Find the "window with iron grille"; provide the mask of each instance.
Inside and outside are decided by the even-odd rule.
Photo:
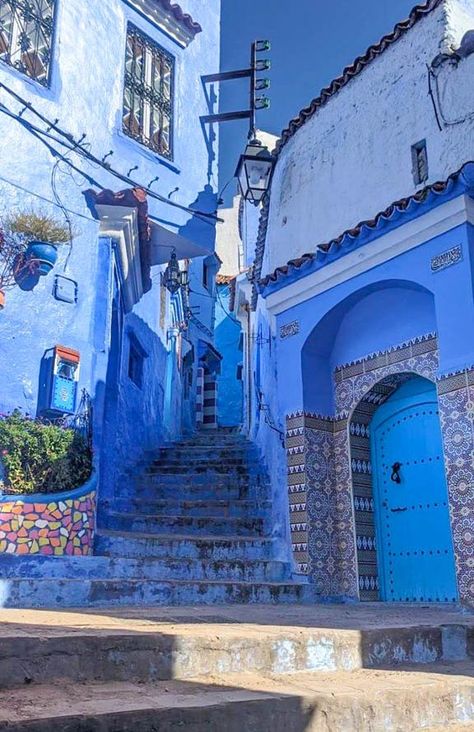
[[[123,123],[123,129],[126,134],[163,156],[172,159],[173,92],[174,74],[174,59],[147,36],[130,24],[127,31],[127,39],[125,71]]]
[[[57,0],[0,0],[0,60],[8,64],[44,86],[48,86],[49,82],[51,56],[55,15]]]

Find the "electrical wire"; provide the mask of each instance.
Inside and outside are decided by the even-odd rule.
[[[436,102],[431,88],[432,98],[439,126],[440,126],[439,117],[441,117],[442,122],[447,126],[454,126],[474,119],[474,111],[460,118],[449,120],[444,113],[441,100],[441,94],[439,86],[439,79],[437,74],[434,69],[433,64],[428,67],[429,73],[429,83],[431,87],[431,80],[434,78],[436,95]],[[453,56],[448,55],[439,62],[438,68],[442,68],[442,64],[446,62],[451,63],[455,62]]]
[[[73,152],[76,152],[107,172],[113,176],[130,185],[136,188],[141,188],[150,197],[203,219],[203,220],[222,221],[216,213],[212,213],[196,210],[173,201],[154,192],[149,188],[138,183],[128,176],[122,174],[107,163],[105,163],[97,158],[79,141],[75,141],[73,135],[64,131],[56,124],[35,109],[33,105],[0,81],[0,87],[16,100],[48,126],[48,130],[41,130],[25,120],[19,114],[15,115],[9,111],[10,116],[15,118],[24,125],[27,129],[31,126],[36,132],[52,139],[59,144],[63,144]],[[63,142],[49,133],[52,129],[65,140]],[[7,109],[3,104],[0,108],[2,112]]]
[[[45,202],[46,203],[54,205],[55,201],[52,200],[23,186],[16,182],[4,177],[0,175],[0,181],[1,181],[25,193]],[[92,216],[88,216],[82,213],[66,208],[69,214],[83,219],[90,222],[97,222]]]

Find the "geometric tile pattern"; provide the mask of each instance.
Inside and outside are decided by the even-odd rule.
[[[290,519],[290,526],[292,547],[297,573],[306,575],[308,571],[308,539],[307,524],[306,483],[304,459],[304,416],[300,414],[288,415],[286,422],[286,447],[288,474],[288,488]]]
[[[439,364],[436,335],[431,333],[403,344],[336,368],[334,378],[335,414],[327,416],[301,412],[287,417],[287,436],[288,484],[293,551],[299,570],[307,573],[323,598],[378,599],[378,591],[369,446],[370,419],[374,412],[402,382],[415,373],[437,383],[440,413],[460,599],[474,603],[474,368],[437,379]]]
[[[23,555],[32,555],[37,554],[55,556],[67,555],[84,556],[92,554],[95,514],[95,490],[84,496],[44,502],[27,502],[23,499],[8,498],[4,496],[0,504],[0,552]]]
[[[438,382],[438,393],[440,417],[442,429],[449,498],[459,595],[461,600],[472,604],[474,600],[474,369],[469,369],[459,373],[440,378]]]
[[[373,401],[364,398],[353,412],[349,427],[349,435],[351,450],[351,464],[356,542],[358,573],[359,595],[361,601],[377,601],[379,597],[379,582],[378,578],[373,496],[372,479],[372,471],[370,449],[370,421],[377,408]]]

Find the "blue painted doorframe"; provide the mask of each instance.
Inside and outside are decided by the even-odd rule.
[[[456,575],[449,508],[436,389],[433,383],[419,377],[414,377],[402,385],[376,412],[371,422],[371,451],[381,599],[386,601],[433,602],[457,601]]]

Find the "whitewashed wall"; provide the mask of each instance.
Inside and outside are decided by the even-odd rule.
[[[445,179],[465,162],[474,158],[474,55],[462,60],[458,66],[443,66],[439,79],[441,106],[449,124],[439,131],[428,89],[428,66],[439,53],[458,48],[465,33],[474,28],[474,0],[446,0],[437,9],[423,18],[406,34],[377,58],[332,98],[290,139],[281,152],[273,180],[270,215],[263,276],[291,259],[311,250],[365,219],[369,219],[395,201],[416,191],[412,173],[411,146],[424,138],[427,142],[429,165],[429,183]]]

